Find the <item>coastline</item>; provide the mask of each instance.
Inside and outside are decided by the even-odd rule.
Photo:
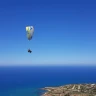
[[[42,88],[40,89],[47,91],[45,93],[40,96],[76,96],[74,95],[79,96],[87,96],[91,95],[92,96],[96,96],[96,84],[71,84],[62,86],[54,87],[48,87]]]
[[[43,91],[42,92],[41,96],[46,96],[46,93],[49,91],[44,89],[46,88],[41,88],[39,89]]]

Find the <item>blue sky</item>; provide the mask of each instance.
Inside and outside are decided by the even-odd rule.
[[[42,64],[46,65],[71,64],[96,64],[96,1],[94,0],[42,0],[28,0],[30,1],[24,0],[8,0],[0,2],[0,65],[38,65]],[[28,25],[33,25],[35,29],[33,38],[30,42],[27,40],[25,28]],[[33,52],[34,53],[30,54],[27,51],[29,47]]]

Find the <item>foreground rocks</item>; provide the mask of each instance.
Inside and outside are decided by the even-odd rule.
[[[70,84],[68,85],[56,87],[47,87],[41,89],[48,91],[44,94],[42,95],[45,96],[96,96],[96,84]]]

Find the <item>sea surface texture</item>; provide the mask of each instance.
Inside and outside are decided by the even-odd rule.
[[[86,66],[68,66],[46,66],[30,67],[26,66],[22,67],[15,67],[9,66],[11,67],[0,67],[0,96],[42,96],[40,95],[44,93],[44,91],[40,90],[40,88],[54,86],[61,86],[66,84],[81,83],[96,83],[96,67]]]

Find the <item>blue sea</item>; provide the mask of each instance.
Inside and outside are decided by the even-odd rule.
[[[86,66],[32,66],[26,66],[22,67],[18,66],[19,67],[13,66],[15,67],[9,66],[11,67],[6,66],[8,67],[0,67],[0,96],[40,96],[45,92],[40,89],[40,88],[54,86],[60,86],[68,84],[71,84],[76,83],[74,84],[81,83],[96,83],[96,67]]]

